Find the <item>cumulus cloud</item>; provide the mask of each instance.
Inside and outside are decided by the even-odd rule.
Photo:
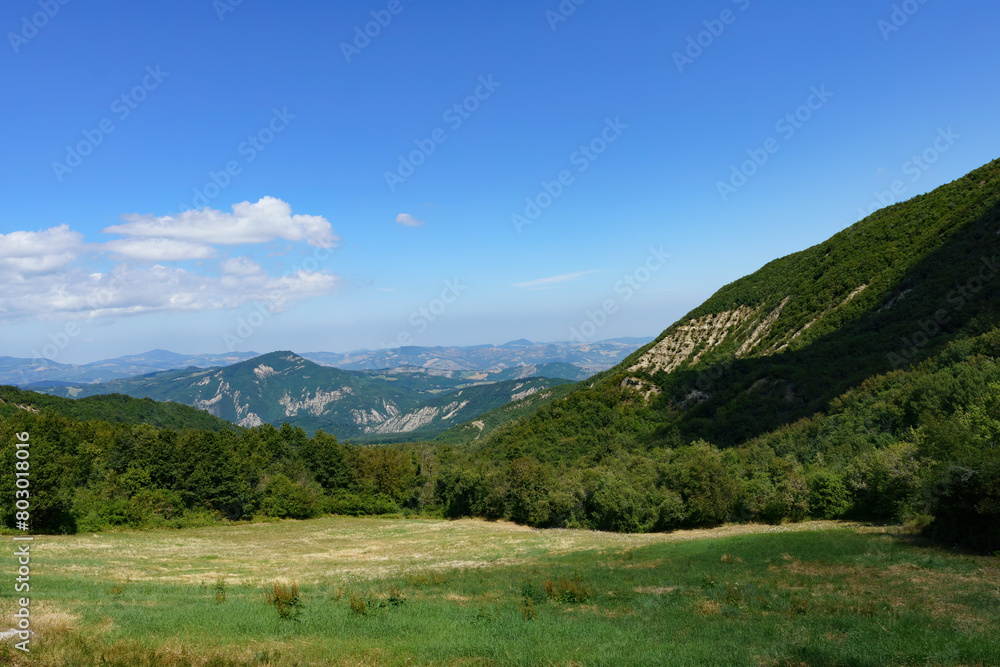
[[[0,271],[18,276],[49,273],[61,269],[75,260],[83,245],[83,235],[71,230],[67,224],[35,232],[25,231],[17,231],[4,235],[0,233]]]
[[[418,226],[422,226],[425,222],[418,220],[411,215],[406,213],[400,213],[396,218],[396,222],[401,225],[413,227]]]
[[[233,205],[231,214],[213,209],[189,210],[176,215],[158,217],[146,214],[130,214],[122,216],[126,223],[105,228],[103,232],[130,236],[178,240],[206,244],[240,244],[263,243],[273,240],[304,241],[313,246],[327,248],[335,246],[340,239],[334,234],[330,223],[321,216],[292,214],[290,205],[280,199],[265,196],[255,203],[245,201]]]
[[[208,245],[173,239],[157,238],[130,238],[111,241],[103,244],[105,248],[113,252],[117,257],[121,258],[153,263],[167,261],[177,261],[213,258],[216,253],[215,249]]]
[[[231,214],[207,208],[164,217],[136,215],[124,216],[126,223],[106,228],[107,233],[123,234],[124,238],[93,244],[84,243],[83,235],[64,225],[40,231],[16,231],[0,236],[0,320],[69,318],[78,319],[161,312],[187,312],[236,308],[248,302],[266,302],[272,310],[280,310],[297,301],[331,293],[339,286],[338,277],[320,266],[331,255],[327,250],[339,241],[328,222],[321,216],[293,215],[289,204],[269,196],[255,203],[245,202],[233,205]],[[282,275],[272,275],[249,256],[219,257],[217,246],[266,243],[277,240],[308,243],[316,248],[312,257]],[[162,263],[203,260],[196,270]],[[109,264],[114,267],[111,272],[98,267]]]

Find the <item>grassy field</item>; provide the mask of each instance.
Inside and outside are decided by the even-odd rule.
[[[239,526],[36,538],[32,560],[32,652],[29,656],[0,641],[0,664],[37,665],[565,665],[1000,665],[1000,565],[997,558],[965,555],[923,545],[892,529],[817,522],[780,526],[736,526],[668,534],[627,535],[571,530],[534,530],[501,522],[325,518]],[[11,626],[14,574],[2,593],[3,630]]]

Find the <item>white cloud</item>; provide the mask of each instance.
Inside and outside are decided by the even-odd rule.
[[[572,281],[583,276],[599,272],[599,270],[588,270],[549,277],[513,284],[513,287],[528,289],[545,289],[559,286],[564,283]]]
[[[425,222],[418,220],[411,215],[406,213],[400,213],[396,218],[396,222],[401,225],[413,227],[418,226],[422,226]]]
[[[17,231],[4,235],[0,233],[0,271],[14,274],[18,276],[49,273],[60,269],[73,262],[83,246],[82,234],[72,231],[66,224],[36,232],[24,231]]]
[[[216,250],[208,245],[172,239],[158,238],[129,238],[106,242],[103,246],[121,258],[147,262],[178,261],[200,259],[207,259],[215,256]]]
[[[338,285],[338,277],[324,271],[300,272],[274,278],[262,272],[242,275],[204,276],[180,268],[157,265],[143,267],[120,265],[113,274],[74,272],[9,285],[0,298],[0,311],[8,318],[36,317],[40,319],[67,318],[92,318],[160,312],[182,312],[232,309],[248,302],[260,301],[272,304],[275,310],[282,310],[291,302],[331,293]]]
[[[329,248],[339,241],[326,220],[318,216],[292,215],[289,204],[267,196],[255,204],[245,202],[234,205],[232,214],[213,210],[189,211],[173,217],[126,216],[127,223],[107,228],[104,232],[126,234],[126,238],[86,245],[83,235],[64,225],[36,232],[16,231],[0,236],[0,317],[4,322],[22,319],[84,319],[146,313],[205,311],[236,308],[247,302],[265,302],[276,311],[309,297],[329,294],[339,286],[339,278],[315,264],[303,263],[310,270],[293,269],[284,275],[272,276],[250,256],[217,258],[216,244],[264,243],[280,239],[294,243],[304,241],[319,248]],[[162,263],[188,260],[209,260],[194,270]],[[102,271],[95,262],[111,261],[113,272]],[[267,248],[257,248],[262,255]]]
[[[239,276],[258,275],[263,273],[263,269],[260,265],[246,257],[240,256],[224,260],[221,264],[221,268],[224,274],[228,275]]]
[[[122,216],[126,223],[105,228],[103,232],[139,237],[148,237],[214,244],[238,244],[263,243],[276,239],[306,242],[313,246],[327,248],[335,246],[340,239],[335,235],[329,222],[321,216],[292,214],[290,204],[272,197],[264,197],[254,204],[246,201],[232,205],[232,214],[209,208],[185,211],[174,216],[157,217],[147,214],[130,214]]]

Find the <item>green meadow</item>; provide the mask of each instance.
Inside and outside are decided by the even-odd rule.
[[[326,517],[321,519],[183,529],[36,537],[32,559],[31,602],[33,638],[29,655],[15,649],[10,640],[0,643],[0,663],[18,665],[732,665],[1000,665],[1000,558],[951,552],[922,542],[899,529],[832,522],[737,526],[659,534],[621,534],[565,529],[538,530],[501,522]],[[11,584],[2,597],[4,619],[11,619],[15,602]]]

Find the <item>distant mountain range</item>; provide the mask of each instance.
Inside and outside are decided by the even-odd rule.
[[[585,371],[588,376],[612,367],[640,347],[652,341],[652,337],[640,338],[619,338],[590,343],[561,342],[553,343],[536,343],[523,339],[512,341],[502,345],[485,345],[458,347],[415,347],[409,346],[379,350],[362,350],[341,354],[325,352],[306,353],[301,356],[321,364],[352,370],[370,370],[406,366],[455,371],[499,371],[519,367],[555,363],[569,364]]]
[[[73,399],[113,393],[189,405],[244,427],[290,423],[311,433],[321,429],[343,439],[383,441],[432,437],[449,428],[502,405],[570,382],[565,379],[537,377],[483,382],[452,371],[426,371],[412,367],[375,371],[351,371],[322,366],[285,350],[264,355],[234,364],[206,369],[191,367],[99,383],[49,387],[47,393]]]
[[[492,381],[542,376],[579,380],[611,367],[636,349],[653,339],[649,338],[621,338],[589,343],[535,343],[522,339],[497,346],[489,345],[458,347],[406,347],[382,350],[362,350],[346,353],[316,352],[301,356],[320,365],[352,370],[377,370],[411,366],[433,371],[468,372],[467,379]],[[143,354],[126,356],[79,365],[58,363],[44,358],[34,359],[0,357],[0,383],[28,388],[53,387],[105,382],[157,372],[191,367],[208,368],[230,365],[260,356],[258,352],[237,352],[218,354],[185,355],[163,350],[154,350]]]

